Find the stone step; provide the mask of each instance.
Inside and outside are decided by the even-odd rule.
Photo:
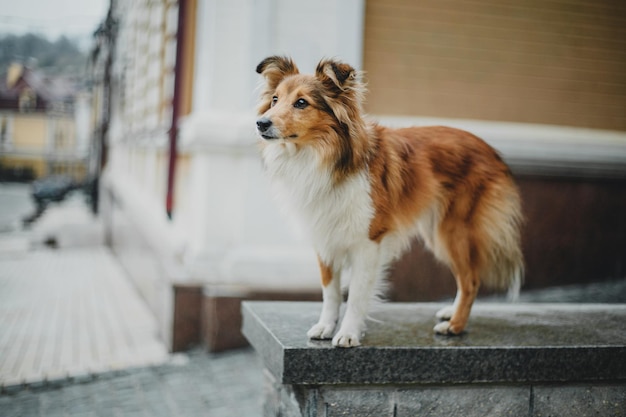
[[[599,415],[623,415],[626,408],[626,335],[623,324],[626,320],[626,305],[574,304],[511,304],[487,303],[475,305],[466,332],[456,337],[434,335],[432,328],[436,322],[435,312],[445,305],[437,303],[387,303],[371,311],[367,332],[360,347],[348,349],[333,348],[330,341],[311,341],[306,338],[306,332],[317,320],[322,304],[299,302],[243,302],[243,333],[263,359],[270,387],[267,391],[266,416],[282,414],[287,416],[357,415],[395,416],[414,415],[423,407],[434,405],[447,412],[426,415],[447,415],[457,400],[480,411],[479,415],[498,415],[502,411],[541,416],[538,410],[557,410],[559,415],[581,415],[590,410],[601,411]],[[581,401],[559,400],[573,396],[580,396]],[[513,408],[500,407],[503,402]]]

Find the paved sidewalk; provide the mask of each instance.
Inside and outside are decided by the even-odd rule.
[[[24,389],[11,393],[0,394],[0,417],[52,417],[63,416],[124,417],[128,416],[157,417],[195,417],[199,416],[220,417],[258,417],[262,415],[262,399],[263,373],[260,360],[250,348],[211,356],[199,348],[187,353],[175,355],[169,363],[161,366],[112,372],[78,382],[74,381]]]
[[[163,343],[158,339],[156,322],[125,276],[123,271],[109,250],[102,245],[102,226],[78,197],[57,205],[52,205],[30,231],[16,232],[1,236],[0,255],[0,389],[27,384],[37,384],[69,378],[83,378],[93,374],[119,369],[163,363],[169,358]],[[51,249],[44,242],[57,248]]]
[[[51,205],[29,230],[0,233],[0,416],[260,416],[263,374],[261,362],[251,348],[218,355],[208,355],[200,348],[184,354],[169,355],[157,335],[157,324],[115,258],[103,244],[103,228],[99,219],[92,216],[80,196],[76,195],[61,203]]]
[[[0,260],[0,385],[3,387],[76,377],[118,369],[163,363],[167,358],[166,348],[158,338],[156,322],[124,276],[121,269],[107,249],[97,247],[85,249],[51,250],[37,250],[21,256]]]

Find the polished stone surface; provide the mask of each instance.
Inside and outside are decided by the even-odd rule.
[[[279,382],[289,384],[374,384],[503,382],[626,381],[626,335],[623,324],[626,320],[626,305],[522,304],[476,304],[466,332],[456,337],[434,335],[432,328],[436,322],[435,312],[444,305],[436,303],[395,303],[383,304],[371,312],[367,333],[360,347],[349,349],[332,348],[330,341],[311,341],[306,338],[306,330],[317,321],[321,303],[285,302],[245,302],[242,308],[244,319],[243,332]]]

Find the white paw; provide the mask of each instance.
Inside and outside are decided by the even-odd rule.
[[[340,347],[355,347],[360,345],[360,336],[359,332],[344,332],[340,330],[335,336],[332,341],[333,346]]]
[[[453,305],[451,305],[443,308],[436,312],[436,318],[440,320],[450,320],[455,310]]]
[[[452,334],[452,332],[450,328],[450,322],[448,321],[443,321],[434,326],[434,329],[435,333],[445,335]]]
[[[450,322],[451,321],[443,321],[435,325],[433,330],[438,334],[443,335],[451,335],[455,336],[460,335],[463,333],[463,327],[459,328],[457,327],[453,327]]]
[[[317,340],[331,339],[335,328],[335,323],[320,323],[322,322],[316,324],[307,332],[307,336],[311,339],[319,339]]]

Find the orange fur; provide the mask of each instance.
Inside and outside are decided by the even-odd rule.
[[[388,237],[417,228],[417,233],[438,259],[450,267],[455,277],[459,291],[450,323],[449,332],[457,335],[464,329],[481,282],[495,288],[518,287],[524,266],[520,246],[520,227],[522,220],[519,195],[510,171],[495,150],[482,140],[468,132],[446,127],[420,127],[393,129],[364,121],[362,106],[365,90],[359,73],[347,64],[327,60],[320,62],[314,75],[302,75],[289,58],[271,57],[260,63],[256,70],[265,77],[267,84],[261,96],[259,130],[264,138],[284,140],[283,146],[293,145],[296,152],[306,147],[314,148],[319,158],[320,169],[331,170],[334,186],[338,186],[360,172],[367,172],[373,209],[368,236],[370,240],[379,243]],[[320,259],[323,286],[327,286],[333,277],[331,268]]]
[[[324,263],[318,256],[318,261],[320,269],[322,285],[325,287],[329,285],[332,282],[333,278],[333,273],[332,268]]]

